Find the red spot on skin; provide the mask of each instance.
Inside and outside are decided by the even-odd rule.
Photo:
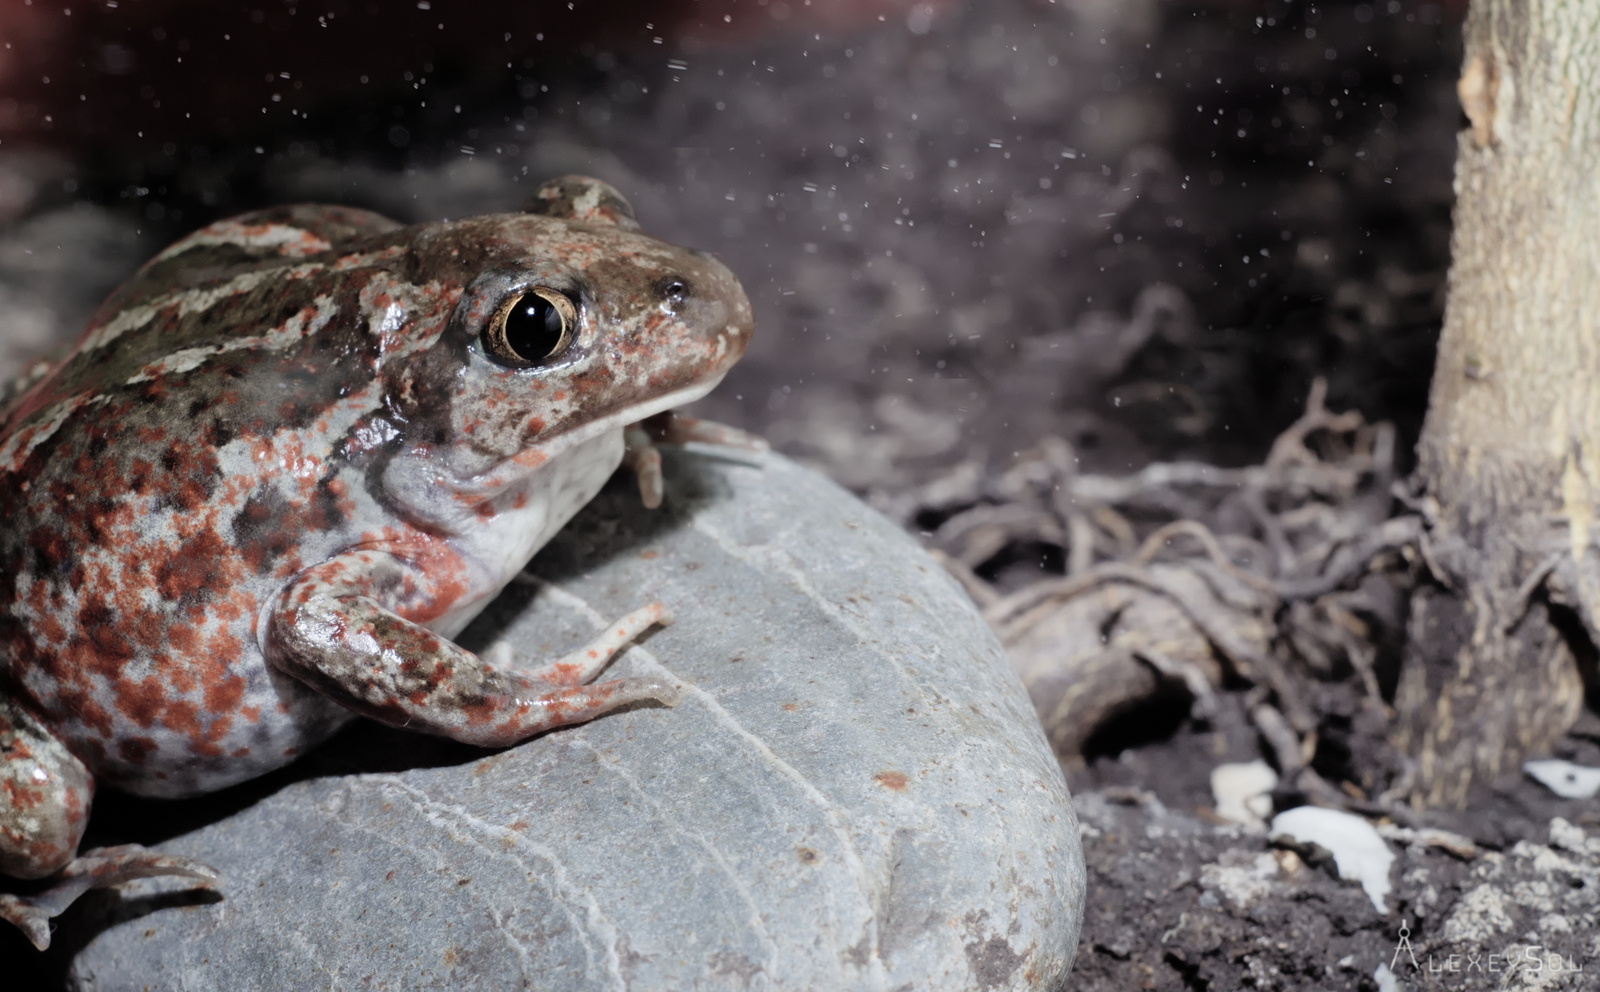
[[[581,666],[570,664],[558,664],[550,665],[549,683],[560,685],[582,685],[583,670]]]
[[[193,737],[197,736],[201,730],[201,710],[192,702],[185,699],[173,699],[168,702],[162,714],[162,723],[167,727]]]
[[[116,708],[141,728],[151,728],[160,716],[167,702],[162,684],[151,677],[137,681],[125,679],[116,685]]]
[[[43,791],[39,789],[25,789],[10,779],[0,782],[0,793],[4,794],[7,803],[12,809],[23,810],[31,810],[39,805],[44,799]]]
[[[74,825],[75,834],[81,834],[82,827],[88,816],[93,790],[92,785],[86,788],[71,787],[66,790],[64,800],[68,821]]]
[[[40,640],[47,644],[59,644],[67,639],[67,630],[56,615],[46,615],[39,622],[37,628]]]
[[[226,677],[209,682],[203,693],[204,704],[208,712],[214,714],[232,713],[244,697],[247,686],[245,679],[235,674],[231,674]]]
[[[531,469],[541,467],[548,459],[548,454],[541,449],[533,448],[526,448],[508,461],[520,468]]]
[[[167,628],[167,640],[171,650],[175,655],[185,657],[192,657],[198,646],[198,632],[193,626],[186,624],[173,624]]]
[[[874,775],[874,780],[881,786],[892,791],[901,792],[905,791],[908,785],[908,778],[904,773],[893,770],[880,772]]]
[[[156,568],[156,588],[167,600],[208,599],[203,593],[229,589],[237,578],[227,566],[233,558],[230,547],[214,531],[206,530],[187,541]]]
[[[33,751],[25,738],[17,737],[10,742],[8,756],[19,762],[33,759]],[[12,731],[12,726],[8,723],[0,727],[8,732]]]

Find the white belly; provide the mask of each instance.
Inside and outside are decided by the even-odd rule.
[[[559,453],[492,501],[494,515],[480,518],[450,541],[469,563],[479,588],[457,607],[428,624],[429,628],[449,638],[457,635],[551,538],[597,494],[620,464],[624,453],[623,430],[618,427],[575,445]]]

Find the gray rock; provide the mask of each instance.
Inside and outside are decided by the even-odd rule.
[[[653,597],[669,604],[679,619],[615,661],[611,674],[668,674],[684,691],[679,707],[640,706],[494,754],[369,726],[330,743],[273,794],[162,845],[222,869],[222,899],[198,897],[172,880],[148,880],[88,897],[57,938],[77,948],[69,978],[82,989],[329,989],[1062,989],[1076,949],[1085,889],[1077,823],[1059,770],[998,644],[959,590],[911,539],[828,481],[777,456],[726,456],[700,449],[667,455],[668,507],[649,513],[623,485],[604,492],[462,639],[477,647],[503,635],[527,655],[551,656],[585,642],[602,624]]]

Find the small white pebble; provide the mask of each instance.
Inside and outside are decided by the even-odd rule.
[[[1372,975],[1380,992],[1401,992],[1401,987],[1397,978],[1386,963],[1380,962]]]
[[[1341,878],[1360,882],[1375,907],[1380,913],[1387,914],[1385,899],[1391,889],[1389,874],[1395,856],[1373,826],[1361,817],[1341,811],[1317,807],[1303,806],[1283,812],[1273,819],[1271,829],[1272,836],[1284,835],[1300,843],[1314,844],[1328,851],[1333,857]]]
[[[1524,772],[1562,798],[1573,799],[1590,799],[1600,792],[1600,768],[1588,767],[1557,759],[1526,761],[1523,766]]]
[[[1271,791],[1278,783],[1278,776],[1266,762],[1259,759],[1248,763],[1225,763],[1213,769],[1209,778],[1216,812],[1219,817],[1259,830],[1265,827],[1265,820],[1272,810]]]

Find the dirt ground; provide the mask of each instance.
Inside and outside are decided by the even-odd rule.
[[[1092,591],[1114,597],[1148,579],[1175,601],[1167,546],[1134,551],[1173,521],[1197,521],[1298,566],[1358,540],[1397,513],[1389,485],[1405,475],[1423,415],[1447,272],[1460,9],[1423,2],[997,2],[894,6],[844,27],[789,16],[789,5],[748,0],[727,32],[575,27],[555,51],[512,58],[510,69],[425,53],[359,94],[291,88],[262,125],[190,130],[179,139],[0,143],[0,299],[12,314],[0,358],[16,368],[68,339],[100,296],[160,244],[210,219],[294,199],[338,201],[412,220],[511,208],[537,180],[575,170],[604,176],[631,196],[647,231],[718,252],[743,278],[758,312],[756,344],[700,413],[755,430],[849,486],[945,555],[1018,650],[1036,661],[1053,650],[1029,593],[1111,561],[1143,568]],[[1286,623],[1229,654],[1194,616],[1152,620],[1191,625],[1173,667],[1116,668],[1118,707],[1101,723],[1053,728],[1084,824],[1091,893],[1074,989],[1380,989],[1379,963],[1415,988],[1594,988],[1600,947],[1600,807],[1511,777],[1466,811],[1416,814],[1379,801],[1404,768],[1384,738],[1383,707],[1393,696],[1407,588],[1427,577],[1398,541],[1367,577],[1325,595],[1240,592],[1237,615]],[[1217,821],[1208,776],[1217,764],[1283,756],[1261,725],[1259,684],[1273,665],[1298,685],[1319,746],[1309,774],[1275,794],[1280,807],[1314,799],[1324,784],[1383,827],[1399,857],[1386,915],[1320,856]],[[1600,719],[1588,713],[1556,756],[1600,766]],[[118,83],[138,89],[148,46],[112,39],[133,54]],[[1250,548],[1232,542],[1213,571],[1251,571]],[[1105,615],[1158,608],[1130,597]],[[1358,629],[1365,648],[1328,629]]]

